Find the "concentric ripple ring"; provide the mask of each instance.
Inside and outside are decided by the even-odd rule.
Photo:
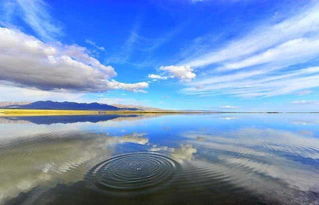
[[[118,191],[135,191],[156,188],[166,184],[170,182],[173,178],[179,166],[177,162],[170,158],[166,156],[155,153],[143,152],[139,152],[135,153],[130,153],[116,156],[112,158],[102,162],[95,166],[89,173],[89,177],[91,182],[100,189]]]

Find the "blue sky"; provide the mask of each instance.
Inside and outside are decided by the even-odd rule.
[[[1,101],[26,101],[45,100],[89,102],[97,101],[102,103],[121,104],[133,104],[163,108],[178,109],[195,109],[237,111],[319,111],[319,1],[273,0],[156,0],[118,1],[98,0],[90,1],[80,0],[74,1],[50,0],[0,0],[0,85]]]

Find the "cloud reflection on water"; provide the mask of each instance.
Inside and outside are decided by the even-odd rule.
[[[218,199],[221,193],[227,199],[229,195],[246,197],[250,194],[259,196],[261,201],[288,204],[315,204],[318,200],[319,185],[315,179],[319,179],[319,143],[318,132],[317,128],[294,124],[296,119],[301,120],[315,121],[318,117],[314,115],[310,116],[290,115],[236,115],[236,120],[226,120],[220,115],[170,115],[151,118],[142,116],[126,118],[119,118],[95,123],[89,122],[78,122],[66,124],[58,123],[47,125],[32,123],[18,119],[0,122],[0,159],[2,176],[0,178],[3,182],[0,186],[0,194],[2,202],[6,198],[13,198],[22,192],[27,192],[32,197],[31,190],[35,187],[48,188],[51,194],[57,193],[50,189],[54,187],[59,190],[58,184],[67,185],[71,190],[79,181],[83,180],[83,176],[92,166],[114,155],[128,152],[153,151],[169,156],[181,165],[181,180],[176,183],[175,191],[188,196],[192,199],[198,194],[213,199],[215,194]]]
[[[319,155],[319,139],[314,137],[309,136],[284,130],[249,128],[244,128],[233,131],[225,132],[218,135],[209,134],[201,132],[189,132],[184,135],[188,138],[187,143],[192,144],[197,150],[196,158],[193,162],[196,166],[205,167],[212,172],[217,172],[223,175],[228,181],[246,189],[256,192],[270,199],[281,199],[283,203],[287,202],[301,204],[309,203],[313,201],[312,193],[319,192],[319,182],[314,179],[319,179],[319,169],[313,164],[318,163]],[[311,165],[311,160],[314,160]]]
[[[28,191],[38,186],[47,187],[51,187],[59,183],[69,184],[81,180],[92,164],[96,164],[100,158],[104,159],[112,156],[113,148],[116,144],[127,143],[145,144],[149,141],[141,134],[136,134],[120,136],[107,136],[99,134],[72,132],[64,133],[60,136],[58,134],[54,136],[50,133],[32,136],[28,140],[12,143],[7,145],[0,150],[0,173],[2,173],[0,176],[0,203],[9,198],[17,196],[19,193]]]

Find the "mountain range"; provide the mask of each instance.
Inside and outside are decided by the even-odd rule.
[[[0,104],[0,108],[5,109],[46,109],[51,110],[49,109],[56,110],[140,110],[139,108],[129,107],[130,108],[123,107],[119,107],[111,105],[106,104],[94,103],[83,103],[69,102],[65,101],[65,102],[44,101],[43,101],[35,101],[37,102],[27,103],[8,103]]]

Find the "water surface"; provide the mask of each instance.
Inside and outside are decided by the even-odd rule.
[[[0,204],[206,204],[319,204],[319,114],[208,114],[204,115],[115,116],[19,117],[0,118]]]

